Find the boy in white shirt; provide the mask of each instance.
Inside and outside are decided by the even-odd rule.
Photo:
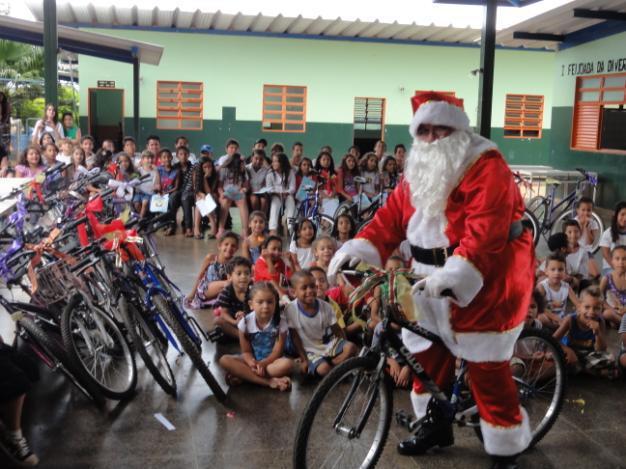
[[[316,281],[310,271],[304,269],[293,274],[291,281],[297,299],[287,305],[285,309],[285,315],[295,347],[301,361],[301,372],[324,377],[334,367],[357,353],[356,345],[344,339],[334,311],[330,304],[317,298]]]

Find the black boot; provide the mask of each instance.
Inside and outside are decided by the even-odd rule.
[[[518,469],[519,467],[516,456],[492,456],[492,462],[491,469]]]
[[[434,419],[429,414],[418,427],[414,435],[398,444],[397,448],[399,453],[405,455],[422,455],[428,450],[435,447],[446,447],[454,444],[454,438],[453,434],[452,423],[444,419]]]

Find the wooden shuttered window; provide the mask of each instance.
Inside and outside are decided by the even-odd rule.
[[[300,86],[276,85],[264,85],[263,94],[262,129],[269,132],[283,132],[302,133],[306,131],[306,112],[307,88]]]
[[[203,82],[157,81],[157,129],[186,130],[202,130],[203,126]]]
[[[542,132],[543,111],[544,99],[543,95],[507,94],[505,102],[504,133],[504,138],[541,138]]]
[[[623,150],[625,139],[618,136],[616,141],[616,133],[620,134],[619,130],[611,129],[607,113],[613,111],[622,113],[626,104],[626,74],[612,74],[581,77],[576,78],[576,88],[571,140],[571,147],[574,149],[590,151],[609,150]]]

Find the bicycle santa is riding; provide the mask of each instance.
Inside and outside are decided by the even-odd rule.
[[[407,319],[406,311],[410,306],[411,283],[419,278],[408,271],[385,272],[375,269],[364,273],[349,272],[363,277],[364,281],[351,295],[351,303],[356,303],[377,285],[389,284],[389,303],[383,309],[380,339],[376,345],[336,367],[321,381],[307,405],[299,423],[294,444],[293,468],[355,467],[364,468],[375,467],[381,455],[388,437],[392,419],[393,402],[392,381],[386,370],[386,358],[395,354],[401,356],[432,395],[426,416],[418,420],[411,420],[403,411],[396,414],[397,422],[413,431],[432,418],[442,419],[455,425],[471,427],[482,441],[477,405],[469,389],[466,364],[463,360],[457,369],[451,391],[447,393],[439,388],[397,336],[397,329],[401,326],[434,343],[441,343],[441,338]],[[533,447],[544,437],[556,421],[563,403],[566,381],[564,356],[558,343],[548,334],[540,330],[528,329],[522,332],[515,345],[510,364],[520,401],[529,416],[532,437],[528,448]]]

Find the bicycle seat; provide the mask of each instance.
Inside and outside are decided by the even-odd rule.
[[[562,183],[558,180],[551,178],[546,178],[545,183],[548,184],[557,186],[561,184]]]

